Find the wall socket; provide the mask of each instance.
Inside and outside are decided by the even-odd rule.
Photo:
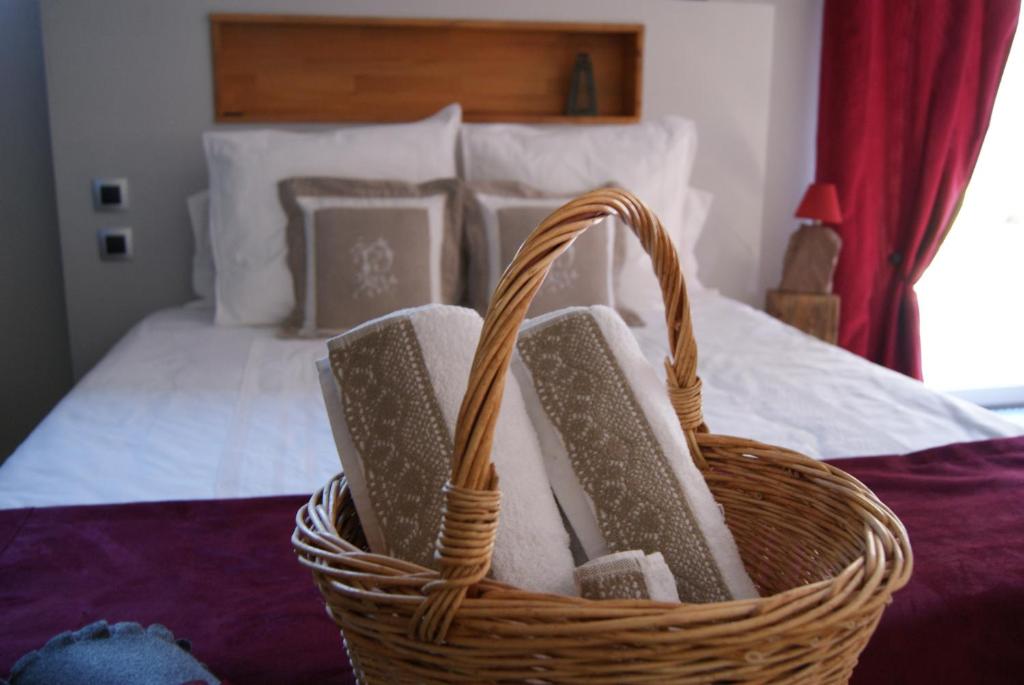
[[[132,229],[128,227],[113,227],[99,229],[97,233],[100,259],[106,261],[129,261],[133,258]]]
[[[121,211],[127,209],[129,205],[128,183],[126,178],[94,178],[92,182],[92,196],[94,209],[101,211]]]

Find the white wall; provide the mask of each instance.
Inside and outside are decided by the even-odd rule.
[[[740,0],[774,7],[774,29],[771,79],[772,85],[760,254],[761,263],[760,292],[779,285],[786,245],[798,222],[792,215],[807,186],[814,178],[822,25],[824,0]]]
[[[70,386],[71,376],[50,154],[43,61],[38,6],[36,0],[3,0],[0,4],[0,237],[0,321],[4,327],[0,336],[0,461],[2,461]]]
[[[693,182],[717,194],[707,233],[716,237],[697,245],[705,282],[747,302],[759,303],[763,297],[761,269],[762,231],[772,107],[773,7],[763,5],[649,0],[518,0],[434,0],[428,4],[409,0],[295,0],[176,0],[42,0],[54,156],[69,323],[75,374],[80,376],[136,321],[152,310],[187,301],[191,244],[183,198],[206,184],[199,133],[214,125],[207,14],[211,11],[596,21],[643,22],[646,26],[644,116],[680,113],[695,119],[702,139]],[[90,208],[89,178],[106,175],[129,177],[133,207],[122,215],[99,215]],[[136,259],[128,263],[101,263],[96,256],[95,229],[112,224],[134,227]]]
[[[769,126],[768,158],[761,247],[762,289],[776,287],[780,281],[786,246],[799,221],[792,216],[807,186],[815,176],[816,144],[822,21],[824,0],[771,0],[775,7],[775,26],[772,77],[773,88]]]

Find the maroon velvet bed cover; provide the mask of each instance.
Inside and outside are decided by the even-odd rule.
[[[297,564],[289,544],[294,515],[304,498],[292,496],[254,499],[0,510],[0,676],[5,675],[19,655],[42,645],[50,636],[101,619],[163,624],[192,641],[194,655],[232,684],[353,682],[337,631],[327,616],[308,572]],[[1024,677],[1024,437],[947,446],[900,457],[878,457],[834,462],[866,483],[901,517],[909,531],[916,561],[912,582],[894,598],[855,673],[855,683],[1020,683]]]

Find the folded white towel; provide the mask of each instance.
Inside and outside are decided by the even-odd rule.
[[[528,321],[521,332],[513,365],[545,453],[549,477],[557,499],[589,559],[620,551],[640,549],[648,554],[661,551],[676,580],[679,598],[684,602],[713,602],[757,596],[722,513],[691,456],[663,383],[645,358],[630,330],[613,310],[602,306],[565,309]]]
[[[328,341],[329,358],[318,362],[321,385],[337,447],[359,517],[371,550],[431,567],[443,500],[442,487],[449,477],[455,425],[483,322],[474,310],[437,304],[393,313],[360,326]],[[574,564],[569,547],[569,539],[551,492],[537,438],[514,377],[507,378],[491,456],[498,473],[502,495],[499,524],[491,573],[498,580],[532,591],[574,594],[573,576]]]
[[[590,599],[648,599],[665,602],[678,602],[679,598],[674,578],[661,553],[646,554],[639,549],[610,554],[590,561],[575,570],[576,588],[581,596]]]

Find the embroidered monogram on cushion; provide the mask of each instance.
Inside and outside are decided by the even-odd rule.
[[[541,405],[561,435],[575,474],[594,505],[601,533],[611,552],[641,549],[647,554],[661,551],[675,578],[681,602],[727,601],[731,598],[681,486],[598,326],[590,313],[567,317],[540,328],[520,340],[517,346],[526,365],[530,368]]]
[[[312,286],[315,297],[304,314],[313,314],[313,329],[321,331],[344,330],[395,310],[430,303],[431,299],[430,237],[429,218],[426,209],[394,207],[377,209],[355,208],[329,208],[316,211],[313,216],[312,246],[315,250],[305,265],[305,276],[312,276]]]
[[[578,237],[565,253],[554,262],[528,311],[529,318],[570,306],[601,304],[611,306],[613,302],[610,277],[611,261],[610,243],[614,238],[610,221],[600,223]],[[510,263],[523,242],[530,234],[556,207],[541,205],[531,206],[505,207],[497,211],[499,234],[499,262],[501,268]]]
[[[353,442],[361,456],[368,493],[388,547],[388,554],[428,567],[434,567],[433,555],[443,501],[442,488],[449,474],[453,442],[432,386],[412,322],[400,318],[358,337],[349,344],[330,351],[331,366],[341,392],[345,416]],[[394,374],[395,367],[405,369],[404,374]]]

